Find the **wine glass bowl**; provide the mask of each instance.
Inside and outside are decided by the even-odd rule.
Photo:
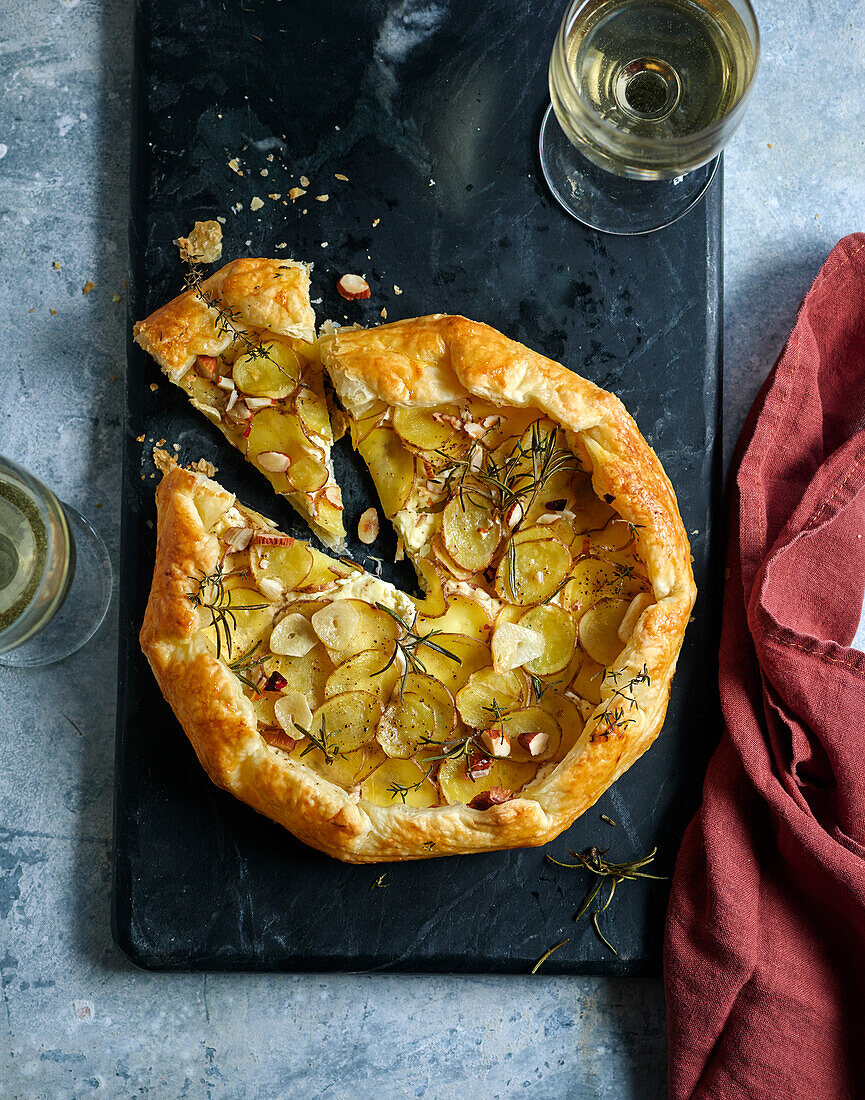
[[[105,617],[112,590],[113,576],[109,558],[101,538],[76,510],[59,500],[46,486],[17,464],[0,456],[0,665],[36,668],[56,663],[79,649],[90,639]]]
[[[676,220],[702,195],[711,180],[718,155],[741,122],[752,87],[759,56],[759,30],[749,0],[571,0],[553,44],[549,68],[550,105],[541,130],[541,164],[555,198],[571,213],[586,224],[615,233],[646,232]]]

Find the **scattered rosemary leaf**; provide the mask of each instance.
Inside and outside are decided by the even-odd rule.
[[[566,938],[547,950],[538,960],[532,968],[530,972],[532,975],[536,974],[545,961],[546,962],[553,953],[569,942],[570,938]]]
[[[608,824],[612,826],[616,826],[616,822],[607,815],[602,813],[600,816],[601,820]]]
[[[369,889],[371,891],[377,888],[386,888],[390,885],[384,881],[386,873],[379,876],[371,885]]]

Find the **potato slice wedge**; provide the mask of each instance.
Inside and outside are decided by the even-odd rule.
[[[435,784],[414,761],[394,758],[381,763],[361,784],[361,797],[380,806],[404,805],[421,808],[429,808],[439,804],[440,796]]]
[[[458,433],[453,426],[436,418],[436,413],[446,413],[454,416],[458,415],[459,410],[452,408],[431,409],[423,408],[396,407],[393,411],[392,418],[393,427],[405,443],[426,455],[436,451],[446,449],[453,444]]]
[[[576,626],[572,615],[562,608],[547,604],[529,609],[520,620],[518,624],[539,633],[544,641],[544,652],[538,657],[526,664],[526,669],[536,675],[552,675],[566,668],[574,652],[576,641]]]
[[[613,508],[598,497],[594,490],[590,475],[576,473],[571,484],[571,491],[573,495],[573,502],[570,506],[577,516],[577,521],[580,529],[587,532],[602,529],[616,514]]]
[[[442,538],[445,548],[453,561],[460,567],[473,573],[481,572],[489,563],[501,539],[501,526],[488,507],[466,492],[452,498],[445,507],[442,518]]]
[[[531,761],[542,762],[553,758],[558,750],[563,734],[555,717],[548,709],[537,706],[531,706],[508,713],[502,717],[501,726],[510,741],[510,752],[507,759],[517,762],[526,762]],[[548,743],[542,752],[535,756],[531,755],[519,741],[521,734],[541,733],[547,735]]]
[[[203,602],[199,609],[199,616],[203,635],[210,651],[227,661],[234,661],[251,650],[268,633],[274,614],[274,608],[258,590],[244,587],[225,587],[220,594],[213,590],[203,593]]]
[[[601,689],[606,666],[599,663],[585,653],[578,673],[571,684],[571,690],[579,696],[594,705],[598,705],[601,700]]]
[[[380,719],[382,708],[380,699],[366,692],[354,691],[328,697],[315,711],[310,732],[317,742],[327,748],[329,755],[349,753],[374,739],[376,727]]]
[[[425,559],[420,558],[415,560],[415,565],[424,593],[423,599],[414,599],[419,613],[426,619],[439,617],[445,614],[448,605],[443,591],[441,578],[433,563]]]
[[[442,571],[442,575],[446,580],[453,579],[462,582],[470,581],[474,576],[473,572],[458,565],[453,559],[444,544],[441,534],[437,534],[432,539],[430,544],[434,555]]]
[[[488,775],[482,778],[471,779],[466,770],[466,761],[465,756],[450,760],[444,760],[439,769],[437,781],[444,801],[449,804],[466,804],[483,791],[498,787],[509,790],[514,794],[534,778],[538,765],[534,763],[520,763],[507,760],[493,761]]]
[[[302,540],[296,540],[291,546],[251,546],[249,556],[250,564],[255,581],[259,583],[265,577],[278,581],[286,591],[293,591],[303,586],[312,571],[314,560],[311,548]]]
[[[357,448],[368,468],[375,484],[382,508],[387,518],[392,518],[408,501],[415,483],[415,456],[405,448],[401,439],[391,428],[373,428],[358,444]]]
[[[604,599],[583,614],[579,624],[580,645],[590,657],[606,667],[610,666],[625,646],[617,633],[629,605],[629,600],[613,599]]]
[[[600,530],[594,530],[588,533],[593,552],[603,555],[608,551],[621,551],[633,544],[634,540],[633,534],[634,529],[627,521],[616,515]]]
[[[490,665],[491,657],[489,645],[477,639],[459,634],[443,633],[434,637],[433,641],[451,656],[448,656],[428,646],[418,646],[414,654],[422,663],[427,673],[441,682],[452,694],[456,694],[466,683],[473,673]]]
[[[429,618],[419,614],[415,630],[422,633],[432,630],[463,635],[485,641],[489,638],[491,630],[491,621],[485,608],[481,603],[461,595],[454,595],[449,598],[447,609],[443,615]]]
[[[381,401],[374,401],[364,412],[362,416],[350,420],[350,428],[352,444],[355,449],[359,449],[359,445],[368,435],[372,431],[380,426],[388,411],[388,405]]]
[[[452,735],[456,725],[456,711],[452,695],[439,681],[427,675],[410,672],[405,678],[402,691],[385,710],[376,732],[376,739],[389,757],[409,758],[432,743],[438,744],[448,740]]]
[[[236,359],[233,368],[233,378],[236,388],[244,394],[257,397],[285,398],[295,390],[300,379],[302,364],[296,352],[286,344],[275,341],[269,341],[261,345],[261,349],[266,355],[257,355],[243,354]]]
[[[315,492],[327,484],[328,474],[323,450],[313,445],[304,432],[300,421],[294,414],[275,407],[259,410],[252,419],[246,444],[246,456],[256,464],[260,454],[271,451],[287,454],[291,459],[291,464],[285,473],[264,472],[277,491],[284,493],[293,490],[303,492]]]
[[[307,739],[298,734],[300,739],[289,754],[293,760],[307,767],[324,778],[346,789],[354,787],[360,782],[365,770],[366,750],[361,748],[340,755],[327,757]]]
[[[503,553],[496,572],[495,587],[498,594],[507,601],[523,606],[538,604],[553,595],[567,575],[571,565],[571,552],[557,539],[542,528],[534,527],[516,533]]]
[[[320,642],[302,657],[270,656],[261,668],[268,677],[272,672],[279,672],[287,681],[289,688],[306,696],[312,707],[319,707],[324,700],[326,684],[334,669],[334,665],[324,646]]]
[[[313,444],[320,445],[322,441],[329,444],[332,440],[332,429],[323,386],[321,379],[307,375],[307,385],[299,389],[293,400],[294,411],[302,425],[307,436]]]
[[[399,671],[395,662],[385,669],[390,655],[385,649],[372,649],[359,652],[348,658],[333,671],[327,681],[324,694],[329,697],[348,691],[365,691],[385,701],[391,698],[399,677]]]
[[[585,611],[596,604],[600,598],[612,595],[617,579],[617,571],[611,563],[595,558],[583,558],[574,565],[571,578],[563,589],[561,601],[564,605],[569,607],[574,618],[579,619]]]
[[[490,666],[474,672],[456,695],[456,703],[462,720],[469,726],[481,729],[487,729],[496,723],[495,708],[503,713],[516,709],[522,704],[524,695],[524,677],[515,672],[498,673]]]

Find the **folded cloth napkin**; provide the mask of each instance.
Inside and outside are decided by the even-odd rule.
[[[793,332],[749,415],[737,448],[739,466],[732,498],[719,676],[725,731],[706,775],[702,808],[686,833],[677,862],[667,920],[665,962],[671,1098],[829,1100],[865,1097],[865,654],[849,647],[856,633],[865,586],[865,234],[853,234],[836,245],[803,301]]]

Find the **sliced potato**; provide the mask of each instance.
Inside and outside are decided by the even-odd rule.
[[[466,770],[466,760],[464,756],[453,760],[444,760],[439,769],[437,781],[444,801],[449,804],[466,804],[483,791],[498,787],[509,790],[515,794],[527,783],[533,779],[537,771],[538,763],[520,763],[507,760],[497,760],[492,762],[489,774],[481,778],[471,779]]]
[[[234,661],[251,650],[266,634],[273,618],[274,609],[258,590],[244,587],[224,588],[220,597],[215,591],[204,595],[204,605],[199,608],[199,618],[203,635],[211,652],[228,661]],[[213,603],[213,608],[208,607],[206,603]]]
[[[578,740],[586,723],[578,706],[573,700],[550,688],[542,697],[538,705],[552,714],[558,723],[561,733],[561,740],[557,749],[552,755],[552,759],[559,760],[563,759]]]
[[[390,655],[384,649],[369,649],[355,654],[344,661],[333,671],[328,679],[325,689],[326,696],[336,695],[348,691],[360,690],[372,694],[385,701],[390,698],[396,686],[399,675],[398,667],[395,662],[386,667]]]
[[[584,612],[597,603],[599,599],[612,594],[617,578],[617,572],[613,564],[594,558],[582,558],[573,566],[571,578],[563,589],[561,601],[565,606],[570,607],[573,617],[578,620]]]
[[[380,425],[389,410],[386,402],[375,400],[366,408],[361,416],[351,418],[350,425],[352,444],[355,449],[359,448],[360,442],[364,440],[369,433]]]
[[[334,659],[339,663],[364,650],[379,649],[385,654],[385,661],[392,652],[400,628],[394,619],[382,610],[360,599],[340,597],[327,605],[325,611],[313,617],[313,625],[327,635],[322,639]]]
[[[456,695],[457,708],[463,721],[473,728],[487,729],[496,722],[495,709],[505,712],[515,709],[522,703],[524,693],[523,678],[515,672],[498,673],[490,666],[474,672]]]
[[[405,448],[401,439],[392,429],[378,427],[371,430],[357,445],[374,481],[381,505],[387,518],[392,518],[409,500],[415,481],[415,456]]]
[[[571,690],[582,698],[595,705],[599,704],[601,700],[601,691],[606,667],[598,662],[585,653],[578,673],[571,684]]]
[[[510,712],[502,717],[501,726],[510,741],[510,752],[507,759],[519,762],[525,762],[533,760],[540,762],[553,758],[558,750],[562,734],[558,722],[550,710],[536,705]],[[546,735],[548,740],[544,750],[534,756],[518,741],[521,735],[539,733]]]
[[[298,587],[310,593],[325,589],[334,583],[338,578],[346,576],[352,571],[350,568],[314,549],[310,548],[312,556],[312,567],[310,572],[304,580],[303,584]]]
[[[432,563],[425,559],[420,558],[415,560],[415,566],[425,593],[423,598],[415,600],[420,615],[427,619],[439,617],[445,614],[448,605],[445,598],[439,573]]]
[[[399,696],[395,697],[384,713],[376,731],[376,738],[389,757],[408,758],[431,743],[442,743],[452,736],[456,723],[456,713],[453,698],[442,683],[429,676],[417,673],[409,673],[405,678],[404,688]]]
[[[432,639],[438,647],[447,651],[448,656],[428,646],[421,646],[416,649],[415,655],[422,663],[427,673],[443,683],[452,694],[456,694],[465,684],[471,675],[480,669],[490,665],[491,657],[489,646],[480,640],[463,635],[443,633]]]
[[[489,563],[501,539],[501,524],[493,515],[488,505],[474,498],[467,492],[450,499],[444,510],[442,518],[442,541],[452,560],[460,567],[474,573],[482,571]]]
[[[301,370],[301,361],[295,352],[285,344],[273,340],[260,345],[266,356],[243,354],[236,359],[233,368],[233,378],[236,388],[246,394],[257,397],[285,398],[294,391],[300,378]]]
[[[437,534],[432,539],[430,544],[434,555],[443,570],[444,580],[455,579],[462,582],[470,581],[474,576],[473,572],[462,567],[455,562],[444,544],[441,534]]]
[[[309,741],[298,734],[300,739],[290,753],[292,759],[309,768],[324,778],[344,788],[354,787],[360,782],[365,770],[366,750],[361,748],[348,752],[326,757],[324,753]]]
[[[551,675],[565,669],[573,655],[576,639],[576,628],[573,616],[562,608],[552,605],[541,605],[529,609],[520,620],[519,625],[534,631],[541,636],[544,642],[543,654],[525,664],[526,669],[536,675]]]
[[[394,429],[405,442],[425,455],[451,447],[459,433],[453,426],[436,418],[436,414],[447,413],[453,416],[458,414],[458,409],[436,409],[395,407],[392,416],[392,422]]]
[[[381,716],[381,701],[375,696],[365,692],[354,691],[328,697],[315,711],[310,732],[318,742],[323,744],[334,753],[348,753],[373,740],[376,727]]]
[[[629,601],[617,599],[604,599],[583,614],[579,624],[580,644],[587,654],[602,665],[609,666],[614,662],[624,645],[618,634],[619,627],[629,605]]]
[[[557,539],[542,528],[534,527],[516,533],[502,556],[496,574],[495,587],[501,598],[522,606],[537,604],[553,595],[567,575],[571,562],[570,551]]]
[[[590,531],[588,535],[594,551],[602,554],[606,551],[621,551],[633,544],[633,526],[616,514],[606,525],[603,529]]]
[[[361,788],[361,797],[380,806],[403,805],[422,808],[428,808],[438,805],[440,800],[436,786],[421,768],[414,761],[401,759],[388,759],[377,767],[363,782]]]
[[[319,642],[302,657],[276,656],[270,657],[262,667],[266,675],[270,675],[273,671],[279,672],[287,681],[288,687],[304,695],[312,708],[319,706],[324,700],[326,682],[335,668],[324,646]]]
[[[311,442],[320,445],[321,441],[332,442],[332,429],[323,386],[320,379],[314,379],[308,376],[306,385],[300,388],[294,399],[294,410]]]
[[[313,445],[304,432],[300,421],[294,414],[275,407],[267,407],[255,414],[250,425],[246,446],[246,456],[256,464],[259,454],[271,451],[287,454],[291,459],[291,464],[284,473],[264,472],[279,493],[294,490],[302,492],[315,492],[323,487],[328,479],[323,450]]]
[[[454,595],[449,598],[447,609],[444,614],[436,617],[426,617],[419,614],[415,628],[416,632],[423,633],[433,630],[449,633],[454,633],[485,640],[489,637],[491,628],[490,618],[485,608],[481,603],[461,595]]]
[[[286,591],[293,591],[301,587],[310,575],[314,562],[312,550],[306,543],[296,539],[291,546],[259,546],[253,545],[250,549],[249,559],[255,581],[259,582],[265,577],[278,580]]]

